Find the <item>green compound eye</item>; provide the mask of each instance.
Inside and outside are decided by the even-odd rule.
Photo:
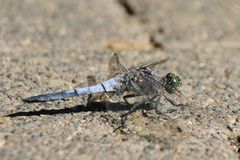
[[[166,77],[165,75],[166,81],[165,88],[168,93],[170,93],[170,94],[175,92],[182,84],[181,79],[179,77],[172,73],[167,73]]]
[[[171,79],[174,75],[173,73],[167,73],[166,77],[167,79]]]

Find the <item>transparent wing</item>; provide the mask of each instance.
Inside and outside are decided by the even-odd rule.
[[[140,68],[150,68],[151,69],[157,66],[158,65],[160,65],[168,61],[169,59],[169,57],[168,56],[167,58],[160,60],[149,63],[144,65],[140,66]]]
[[[151,78],[146,75],[142,74],[141,76],[141,73],[137,79],[138,80],[130,80],[130,85],[129,83],[130,91],[137,97],[134,97],[134,102],[147,101],[148,99],[152,99],[153,97],[158,96],[158,91],[162,86],[158,85],[160,84],[155,82],[157,82],[155,79],[154,81],[152,76]]]
[[[134,82],[132,82],[131,85],[132,88],[128,95],[132,96],[131,97],[130,100],[128,97],[127,102],[131,104],[142,102],[148,100],[150,96],[149,94],[146,94],[146,92],[140,88],[139,84]]]
[[[164,94],[163,94],[166,100],[172,104],[172,105],[176,106],[180,106],[189,105],[187,99],[180,91],[176,91],[175,93],[169,94],[168,92],[164,91]]]
[[[179,106],[187,104],[187,99],[179,90],[173,93],[171,93],[171,94],[166,91],[162,80],[160,79],[162,78],[155,75],[151,75],[153,76],[145,76],[149,78],[153,85],[158,86],[159,86],[159,89],[163,92],[161,92],[162,94],[165,98],[167,100],[172,104],[176,106]],[[156,78],[154,78],[155,76]],[[155,79],[157,78],[157,80]]]
[[[87,77],[88,85],[90,86],[98,84],[97,83],[96,78],[92,75],[88,75]]]
[[[156,95],[157,97],[158,90],[161,89],[163,90],[164,89],[164,85],[160,82],[162,82],[162,78],[154,75],[149,72],[151,72],[151,68],[153,68],[157,65],[159,65],[164,63],[170,58],[165,58],[165,59],[154,62],[140,66],[131,68],[133,71],[135,68],[136,72],[142,73],[140,74],[139,74],[137,80],[131,80],[130,83],[132,90],[136,95],[138,95],[137,99],[145,100],[151,97],[151,98],[155,96]],[[142,71],[147,71],[146,73]]]
[[[111,57],[109,61],[108,67],[109,75],[108,77],[111,78],[117,75],[117,74],[121,74],[122,73],[127,72],[127,70],[121,63],[117,54],[118,53],[114,53]]]
[[[153,73],[148,70],[143,69],[145,70],[139,70],[139,75],[138,75],[139,77],[137,81],[136,80],[136,84],[141,90],[141,95],[147,95],[156,94],[159,90],[163,90],[164,88],[164,84],[161,82],[163,82],[162,77],[151,74]]]

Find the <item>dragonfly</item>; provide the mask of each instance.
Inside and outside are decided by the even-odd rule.
[[[101,83],[95,85],[73,89],[56,92],[37,95],[23,99],[23,101],[28,103],[52,101],[62,99],[78,96],[86,96],[93,95],[99,93],[105,93],[113,95],[121,96],[127,105],[131,106],[127,113],[121,115],[121,127],[124,126],[128,116],[137,110],[142,108],[148,104],[150,104],[156,108],[162,107],[161,99],[163,98],[175,106],[180,106],[184,104],[175,102],[173,97],[178,96],[180,92],[179,89],[181,87],[182,83],[181,79],[176,74],[172,73],[168,73],[162,76],[154,67],[158,65],[167,62],[168,58],[147,64],[134,67],[127,68],[121,63],[117,53],[114,53],[109,62],[109,70],[111,78]],[[138,101],[131,105],[130,99],[135,97]]]

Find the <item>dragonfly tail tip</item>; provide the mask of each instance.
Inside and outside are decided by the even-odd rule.
[[[27,103],[31,103],[33,101],[29,98],[22,98],[22,101]]]
[[[30,97],[26,98],[22,98],[22,101],[26,103],[29,103],[40,102],[39,100],[33,97]]]

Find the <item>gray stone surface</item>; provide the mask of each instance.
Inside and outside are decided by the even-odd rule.
[[[100,0],[83,1],[71,0],[44,1],[30,0],[17,1],[11,0],[0,0],[0,159],[217,159],[240,159],[240,153],[240,53],[240,1],[228,1],[220,0],[216,1],[156,0]],[[108,59],[113,51],[120,51],[121,58],[126,66],[130,66],[140,64],[164,57],[170,57],[170,60],[159,67],[160,73],[174,72],[180,75],[183,81],[182,91],[191,105],[190,107],[174,107],[167,104],[160,110],[163,114],[158,115],[154,114],[150,117],[144,117],[139,110],[131,116],[123,133],[113,131],[118,124],[118,119],[125,110],[115,111],[106,111],[104,104],[98,103],[85,107],[85,98],[73,98],[68,100],[34,104],[24,104],[20,98],[43,92],[55,91],[87,85],[86,77],[90,74],[96,76],[98,82],[106,79]]]

